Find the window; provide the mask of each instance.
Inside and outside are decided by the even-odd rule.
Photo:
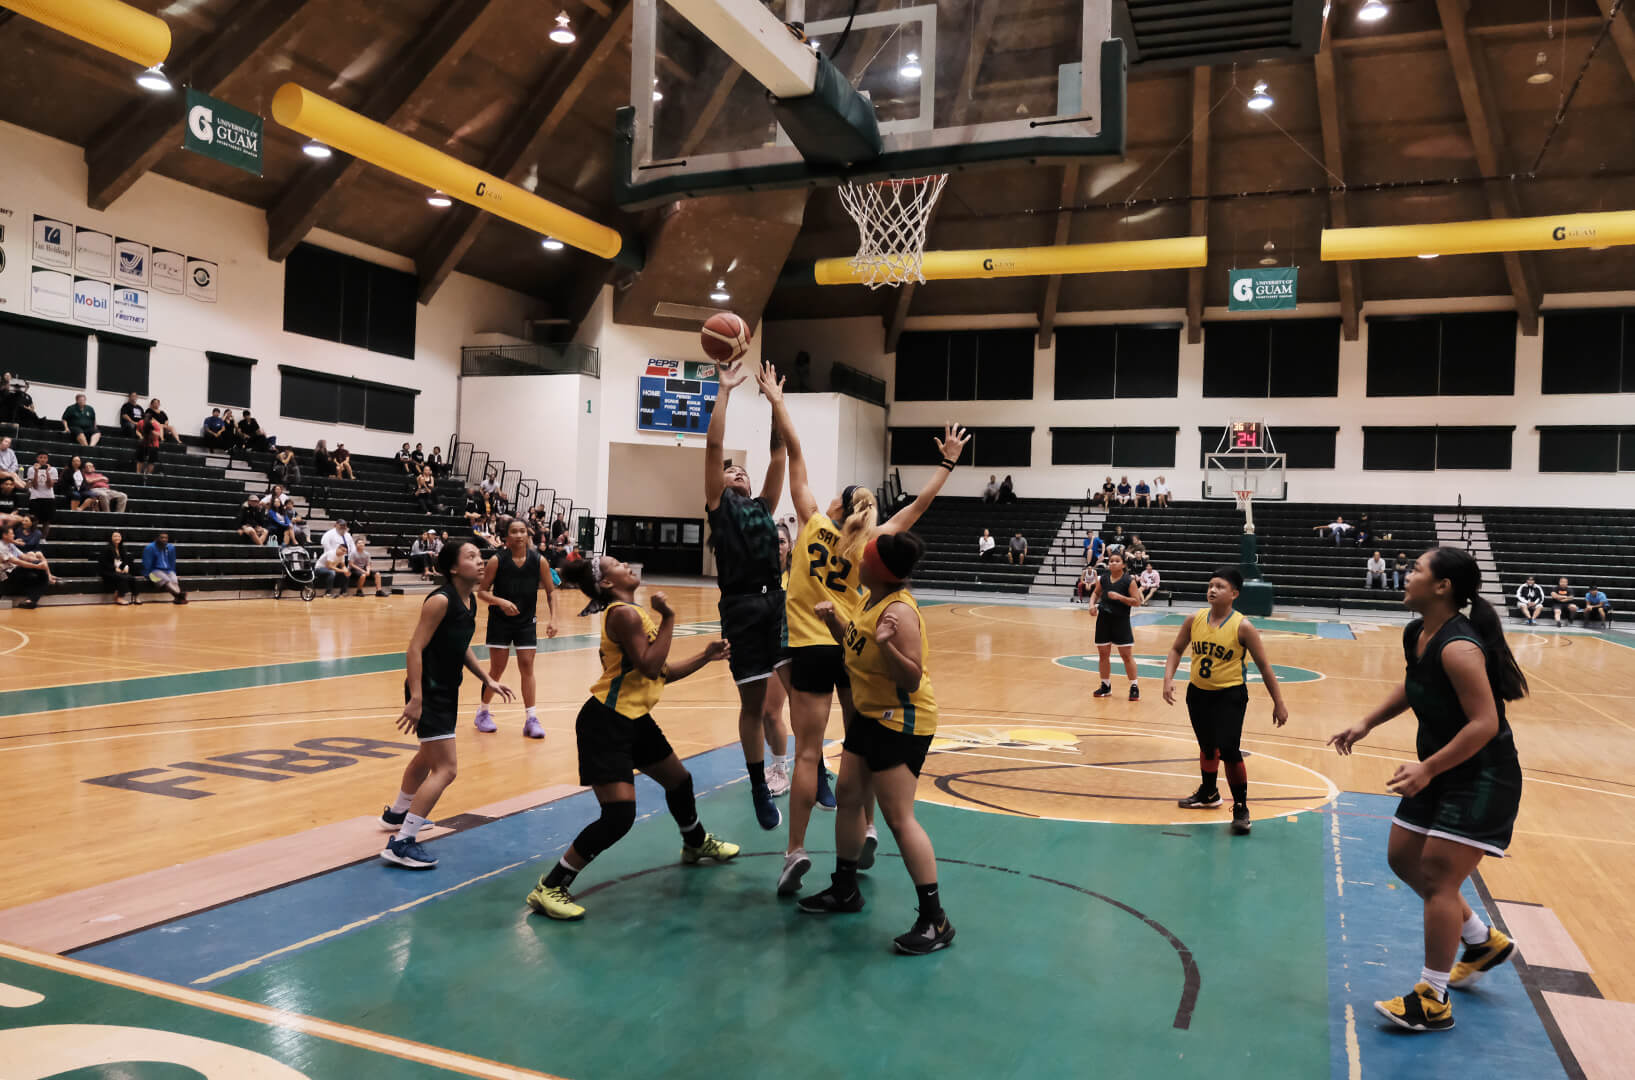
[[[371,429],[413,434],[414,428],[414,399],[419,391],[280,365],[281,381],[280,415],[287,417],[329,423],[352,424]]]
[[[1285,469],[1332,469],[1336,467],[1336,446],[1338,427],[1289,427],[1268,425],[1275,452],[1285,454]],[[1222,425],[1200,426],[1200,467],[1205,467],[1208,454],[1217,452],[1224,429]]]
[[[213,405],[238,408],[251,406],[251,377],[255,359],[217,352],[207,351],[207,401]]]
[[[1340,320],[1326,319],[1239,320],[1205,323],[1203,397],[1335,397],[1338,393]]]
[[[149,340],[98,331],[97,390],[128,395],[132,391],[144,396],[149,394],[149,373],[150,351],[157,342]]]
[[[1514,426],[1462,426],[1458,427],[1438,427],[1437,432],[1437,454],[1436,467],[1440,470],[1452,469],[1483,470],[1509,470],[1512,465],[1512,449]]]
[[[1467,426],[1439,427],[1364,427],[1364,470],[1429,471],[1437,469],[1482,469],[1505,470],[1511,468],[1513,427]]]
[[[1179,323],[1060,327],[1057,332],[1054,398],[1058,400],[1080,400],[1110,398],[1152,398],[1177,397],[1178,391]]]
[[[1052,465],[1110,465],[1112,460],[1114,428],[1052,428]]]
[[[1432,427],[1364,427],[1363,470],[1387,470],[1433,471],[1436,463],[1436,429]]]
[[[1076,464],[1136,468],[1173,468],[1177,428],[1054,428],[1052,432],[1052,464]]]
[[[1416,316],[1377,316],[1368,318],[1367,396],[1438,396],[1509,395],[1514,393],[1516,315],[1512,312],[1475,313]]]
[[[410,359],[414,358],[417,284],[416,276],[304,243],[286,259],[283,329],[290,332],[337,342]]]
[[[86,386],[87,366],[87,341],[90,331],[41,319],[0,313],[0,356],[4,357],[4,369],[27,381],[81,389]]]
[[[1585,472],[1608,473],[1623,471],[1635,471],[1635,427],[1591,426],[1539,426],[1539,472]]]
[[[895,399],[901,401],[930,400],[1028,400],[1033,396],[1034,332],[1026,329],[999,329],[976,331],[917,331],[904,333],[898,343],[896,367]]]
[[[935,442],[946,434],[942,427],[891,427],[890,463],[894,465],[914,466],[919,465],[937,465],[942,459]],[[958,461],[962,465],[971,465],[974,460],[975,445],[977,440],[973,431],[973,437],[966,445]]]
[[[971,437],[959,459],[959,464],[1000,467],[1025,467],[1031,464],[1032,427],[993,427],[968,429]],[[936,443],[945,433],[942,427],[891,427],[890,464],[901,466],[929,466],[939,464],[942,459]]]
[[[1600,309],[1546,313],[1544,320],[1541,392],[1546,394],[1635,392],[1635,309]]]

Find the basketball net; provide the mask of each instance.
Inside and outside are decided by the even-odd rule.
[[[841,184],[839,191],[842,202],[859,229],[860,245],[857,254],[848,261],[851,267],[871,289],[910,282],[923,283],[922,261],[929,217],[947,180],[947,173],[912,178]]]
[[[1234,489],[1234,494],[1237,508],[1245,514],[1244,533],[1253,533],[1254,529],[1252,513],[1252,502],[1254,494],[1253,490]]]

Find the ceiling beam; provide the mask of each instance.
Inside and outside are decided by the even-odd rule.
[[[1061,246],[1067,243],[1070,235],[1073,213],[1072,208],[1077,202],[1081,168],[1077,162],[1063,166],[1062,186],[1053,240],[1053,246]],[[1040,311],[1038,344],[1041,349],[1051,347],[1063,276],[1058,274],[1047,278]]]
[[[537,145],[554,134],[601,69],[630,32],[632,17],[631,0],[621,0],[613,17],[583,28],[573,49],[556,64],[516,114],[481,166],[484,170],[509,181],[514,180]],[[428,303],[471,246],[489,215],[461,202],[449,210],[416,261],[420,282],[419,302]]]
[[[1332,39],[1326,24],[1318,51],[1314,57],[1315,70],[1325,167],[1330,173],[1344,183],[1345,173],[1338,80]],[[1360,333],[1360,310],[1363,304],[1359,271],[1354,261],[1346,260],[1335,264],[1341,305],[1342,333],[1345,340],[1357,341]],[[1334,228],[1346,228],[1350,226],[1347,196],[1342,190],[1328,195],[1330,224]]]
[[[87,205],[96,210],[105,210],[166,155],[181,145],[184,116],[174,96],[147,98],[124,111],[89,141],[85,153],[88,169]],[[223,20],[220,31],[196,45],[166,71],[173,82],[213,95],[257,54],[275,47],[293,20],[312,4],[312,0],[242,0]]]
[[[1000,6],[1000,0],[982,0],[975,18],[956,98],[952,104],[952,124],[958,127],[963,121],[974,100],[974,92],[982,61],[986,54]]]
[[[696,117],[680,148],[680,156],[685,157],[694,154],[711,132],[716,121],[744,73],[740,65],[733,63],[723,77],[717,84]]]
[[[1208,67],[1195,67],[1192,72],[1190,191],[1193,198],[1190,204],[1190,236],[1208,236],[1208,196],[1210,192],[1210,116],[1212,92],[1212,70]],[[1186,334],[1188,344],[1198,344],[1202,338],[1202,319],[1205,299],[1207,266],[1188,270],[1188,288]]]
[[[1635,17],[1632,17],[1630,4],[1626,4],[1621,14],[1613,18],[1613,6],[1616,0],[1597,0],[1604,17],[1613,19],[1610,34],[1632,79],[1635,80]]]
[[[475,42],[496,5],[496,0],[453,0],[426,24],[411,44],[388,65],[386,77],[366,96],[358,111],[370,119],[397,130],[412,129],[424,103],[418,109],[409,106],[432,79],[455,66]],[[331,195],[350,184],[363,170],[366,163],[337,151],[330,160],[304,171],[268,211],[268,257],[275,262],[285,259],[317,224]]]
[[[1466,0],[1437,0],[1438,11],[1480,170],[1490,176],[1508,172],[1500,150],[1505,144],[1499,116],[1480,56],[1472,48],[1466,24]],[[1501,255],[1516,304],[1519,324],[1525,336],[1535,336],[1539,331],[1540,289],[1532,256],[1514,252]],[[1519,217],[1519,203],[1512,185],[1497,180],[1484,185],[1492,218]]]

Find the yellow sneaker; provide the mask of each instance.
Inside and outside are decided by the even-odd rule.
[[[1487,972],[1508,960],[1514,950],[1514,942],[1496,928],[1489,927],[1487,941],[1476,945],[1466,945],[1462,956],[1452,969],[1448,986],[1455,988],[1465,988],[1473,985]]]
[[[1394,1024],[1411,1031],[1438,1031],[1452,1029],[1454,1022],[1450,1001],[1438,999],[1428,983],[1418,982],[1410,994],[1385,1001],[1377,1001],[1373,1004],[1378,1011]]]
[[[556,920],[570,921],[582,918],[586,909],[574,902],[567,888],[562,886],[547,887],[542,878],[538,885],[527,897],[528,906],[536,912]]]
[[[684,863],[695,864],[707,859],[717,862],[725,862],[737,856],[741,850],[740,845],[724,841],[711,834],[706,834],[704,841],[696,848],[684,844],[681,849],[681,858]]]

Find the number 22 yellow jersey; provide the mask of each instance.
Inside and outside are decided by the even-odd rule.
[[[1245,681],[1243,655],[1245,650],[1239,639],[1239,629],[1244,617],[1235,609],[1219,628],[1210,625],[1210,609],[1205,608],[1194,614],[1191,626],[1189,684],[1201,689],[1220,690],[1243,685]]]
[[[840,528],[825,514],[815,511],[802,527],[791,552],[791,568],[786,589],[786,618],[789,648],[836,644],[829,630],[814,613],[815,605],[826,600],[834,602],[841,621],[850,621],[859,604],[857,564],[839,554]]]

